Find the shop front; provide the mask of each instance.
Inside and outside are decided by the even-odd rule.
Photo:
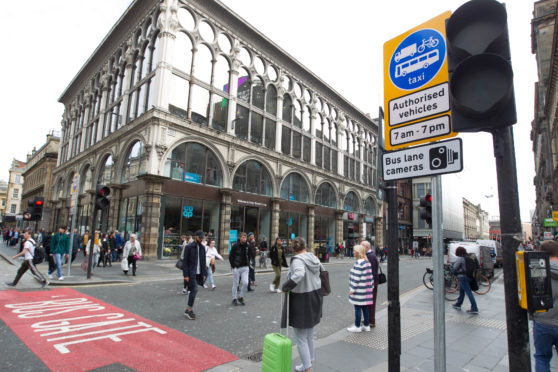
[[[364,225],[363,223],[364,230],[362,236],[368,241],[372,243],[376,243],[376,230],[375,221],[374,217],[369,216],[365,216],[364,219]]]
[[[343,240],[345,243],[346,248],[350,248],[349,249],[360,242],[361,236],[359,226],[359,215],[355,213],[351,212],[345,212],[343,216]]]
[[[180,237],[192,235],[196,230],[202,230],[209,237],[219,243],[220,193],[218,188],[169,180],[164,183],[161,210],[161,220],[159,231],[160,242],[158,253],[158,259],[169,259],[177,257],[181,243]]]
[[[335,246],[336,228],[335,209],[316,206],[315,208],[314,225],[314,249],[323,246],[328,247],[328,252],[332,253]]]
[[[286,246],[292,247],[292,241],[296,237],[301,237],[308,241],[308,204],[284,201],[280,201],[279,226],[279,238],[281,238]]]
[[[231,213],[230,236],[234,237],[238,237],[241,232],[253,233],[257,242],[261,242],[265,237],[268,242],[268,247],[272,238],[270,237],[271,227],[271,202],[269,197],[261,196],[252,194],[233,192],[232,197]]]

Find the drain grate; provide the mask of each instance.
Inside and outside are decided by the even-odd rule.
[[[250,354],[241,358],[242,359],[249,360],[255,362],[261,362],[262,360],[263,355],[263,351],[261,351],[256,353]]]

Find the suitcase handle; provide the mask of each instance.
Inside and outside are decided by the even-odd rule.
[[[288,297],[290,292],[282,292],[283,295],[279,296],[281,297],[281,315],[279,332],[282,336],[283,335],[281,326],[282,320],[283,309],[286,307],[286,337],[288,337],[289,329],[288,321],[289,319],[289,310]]]

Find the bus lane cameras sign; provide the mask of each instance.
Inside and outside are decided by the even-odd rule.
[[[442,174],[459,172],[463,170],[462,141],[459,137],[445,141],[443,141],[385,153],[382,155],[383,171],[383,176],[386,181]]]
[[[458,134],[451,131],[451,118],[449,100],[448,69],[447,65],[445,33],[445,21],[452,13],[448,11],[413,29],[389,41],[384,44],[384,103],[387,108],[385,124],[386,151],[453,137]]]

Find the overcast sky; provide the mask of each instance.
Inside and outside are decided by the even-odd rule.
[[[3,45],[4,56],[0,60],[0,66],[4,74],[0,108],[4,118],[2,125],[4,135],[0,151],[0,179],[8,180],[8,171],[13,157],[25,161],[26,155],[34,146],[38,148],[45,142],[46,134],[52,129],[60,130],[63,107],[58,98],[129,4],[131,0],[57,0],[49,1],[29,0],[24,2],[6,2],[0,15],[0,22],[4,36]],[[383,105],[383,43],[448,10],[454,11],[466,1],[444,0],[393,0],[389,1],[349,0],[341,3],[331,0],[222,0],[226,5],[313,72],[362,111],[377,117],[378,107]],[[534,163],[530,133],[533,110],[534,83],[537,79],[535,56],[531,52],[530,27],[534,0],[517,0],[508,2],[507,7],[518,118],[514,130],[521,214],[522,221],[530,221],[530,211],[535,208]],[[479,203],[492,216],[498,215],[497,183],[491,135],[485,133],[459,134],[464,141],[464,171],[457,175],[463,187],[465,197],[475,204]]]

